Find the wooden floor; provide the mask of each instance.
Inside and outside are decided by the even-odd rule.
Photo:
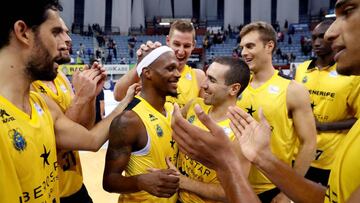
[[[80,152],[80,157],[81,161],[84,180],[84,183],[94,203],[116,203],[118,199],[119,194],[115,194],[109,193],[103,190],[102,185],[103,172],[104,168],[105,160],[106,149],[102,148],[97,153],[91,152]]]

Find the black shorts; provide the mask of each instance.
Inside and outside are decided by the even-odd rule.
[[[83,184],[80,190],[78,191],[74,194],[67,197],[60,198],[60,203],[94,203],[89,195],[87,190],[84,184]]]
[[[310,166],[309,170],[308,171],[305,176],[305,178],[306,178],[313,181],[317,183],[319,183],[326,187],[328,185],[328,181],[330,173],[331,170],[329,170],[317,168]]]
[[[273,188],[273,189],[263,192],[259,194],[258,195],[258,196],[262,203],[270,203],[274,197],[278,195],[280,192],[281,191],[277,188]]]

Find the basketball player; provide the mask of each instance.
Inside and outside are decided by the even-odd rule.
[[[1,71],[0,78],[0,110],[1,114],[0,129],[0,160],[0,174],[4,174],[0,180],[0,202],[59,202],[58,178],[58,170],[59,166],[56,156],[56,148],[74,150],[91,150],[95,151],[101,147],[108,137],[108,128],[112,119],[125,108],[128,102],[121,102],[111,115],[96,126],[90,131],[67,118],[62,112],[58,105],[50,99],[30,91],[30,84],[37,80],[54,80],[58,74],[56,61],[61,59],[61,50],[68,50],[65,42],[68,36],[64,35],[59,12],[62,8],[57,0],[35,0],[23,1],[15,0],[7,3],[7,7],[0,15],[0,67]],[[102,71],[97,69],[94,79],[96,84],[103,79]]]
[[[191,22],[186,21],[182,20],[178,20],[173,23],[170,28],[169,34],[166,38],[166,42],[167,46],[171,47],[174,51],[179,64],[179,71],[181,75],[178,84],[178,90],[177,88],[178,95],[170,96],[167,97],[167,101],[172,103],[177,102],[180,106],[184,106],[188,102],[197,97],[202,95],[200,88],[202,82],[205,78],[205,75],[203,71],[199,69],[193,69],[185,63],[187,63],[192,51],[194,50],[196,43],[195,39],[196,35],[195,30]],[[125,94],[127,89],[130,85],[139,81],[139,78],[136,74],[135,69],[128,72],[128,73],[118,80],[115,87],[114,94],[116,100],[122,99]],[[149,50],[147,49],[160,46],[160,42],[153,43],[149,41],[145,46],[145,44],[141,45],[140,49],[136,54],[141,55],[142,50]]]
[[[33,90],[46,95],[56,102],[66,116],[72,120],[82,125],[88,129],[92,128],[94,124],[95,112],[95,97],[103,85],[104,80],[103,79],[96,84],[94,80],[98,73],[104,74],[100,65],[96,64],[90,69],[86,68],[83,72],[76,71],[73,75],[73,83],[75,90],[75,94],[70,83],[65,75],[59,70],[57,76],[53,81],[41,81],[39,80],[32,83]],[[60,166],[59,169],[59,176],[60,202],[63,203],[72,202],[87,203],[91,203],[92,201],[83,182],[79,151],[58,150],[57,158]],[[68,49],[65,49],[60,52],[61,58],[56,62],[59,64],[70,63],[70,55]],[[68,36],[68,29],[63,20],[61,18],[62,32],[58,35],[64,35],[65,41],[67,45],[71,43],[71,40]]]
[[[310,93],[314,115],[317,121],[316,124],[318,133],[317,136],[317,144],[316,157],[308,171],[306,177],[327,187],[327,185],[331,167],[334,162],[338,147],[341,141],[346,135],[357,119],[359,114],[358,110],[360,90],[360,77],[356,76],[346,76],[338,74],[336,70],[336,64],[334,60],[335,51],[331,50],[331,43],[324,40],[324,34],[333,22],[333,20],[325,20],[317,25],[312,32],[312,46],[317,58],[313,60],[306,61],[298,66],[296,71],[295,80],[304,84],[308,89]]]
[[[299,150],[295,159],[294,170],[301,175],[305,175],[311,162],[314,158],[316,146],[316,130],[314,117],[311,110],[309,93],[304,87],[296,82],[281,77],[272,64],[272,55],[276,47],[276,33],[272,26],[264,22],[253,22],[243,27],[240,33],[241,37],[240,47],[242,48],[242,56],[252,72],[252,77],[249,85],[242,94],[238,102],[238,106],[245,110],[256,119],[259,119],[258,114],[259,107],[263,108],[264,114],[269,122],[272,129],[271,144],[271,151],[281,160],[290,165],[293,157],[297,139],[300,141]],[[249,175],[249,179],[255,191],[263,202],[269,202],[273,201],[282,202],[289,202],[289,201],[267,178],[257,168],[252,167]]]
[[[327,188],[321,185],[305,179],[279,160],[270,152],[269,144],[270,128],[263,116],[259,123],[239,108],[230,108],[233,131],[237,135],[243,154],[255,165],[259,168],[288,196],[295,202],[323,202],[354,203],[360,201],[360,178],[358,156],[360,154],[359,121],[356,122],[342,141],[332,166]],[[229,147],[229,142],[220,127],[216,126],[214,122],[199,109],[196,110],[202,122],[210,129],[211,134],[194,127],[182,118],[179,108],[175,106],[174,110],[173,135],[180,148],[193,158],[219,170],[221,183],[232,202],[256,202],[253,193],[248,190],[248,185],[241,172],[241,163],[235,161],[236,157],[234,152]],[[360,33],[360,0],[338,0],[335,6],[337,18],[325,33],[325,40],[332,41],[332,47],[336,53],[334,58],[337,63],[337,72],[346,75],[360,75],[360,65],[358,37]],[[217,147],[223,150],[213,151],[213,147]]]
[[[176,165],[177,155],[177,147],[172,138],[170,125],[171,115],[173,107],[171,103],[165,103],[167,95],[173,96],[177,94],[177,85],[180,75],[178,69],[178,62],[172,49],[166,46],[162,46],[153,50],[142,58],[136,68],[137,74],[141,78],[142,88],[139,96],[135,96],[133,100],[122,114],[115,118],[110,127],[110,136],[106,159],[103,182],[103,186],[106,191],[120,193],[119,202],[157,202],[161,203],[170,202],[174,203],[177,199],[176,191],[179,185],[179,178],[176,170],[168,169],[165,161],[165,157],[170,157],[171,161]],[[148,170],[152,168],[156,168],[161,170],[151,171]]]
[[[240,59],[236,59],[231,57],[217,57],[214,61],[208,68],[206,73],[207,79],[203,82],[201,87],[204,89],[204,98],[198,98],[186,104],[182,111],[183,116],[191,123],[203,129],[207,128],[200,122],[195,113],[194,108],[196,104],[200,105],[204,110],[224,131],[232,142],[235,138],[234,134],[230,128],[230,121],[226,115],[228,107],[236,105],[237,98],[249,83],[250,75],[250,71],[246,63]],[[227,201],[224,191],[220,184],[215,170],[208,168],[202,164],[192,159],[184,153],[179,152],[178,165],[179,170],[182,175],[180,175],[180,181],[179,200],[184,203],[191,202],[204,202]],[[246,177],[250,168],[250,163],[246,164],[246,159],[239,152],[239,160],[241,157]]]

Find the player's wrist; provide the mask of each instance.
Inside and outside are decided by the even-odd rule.
[[[221,172],[225,171],[229,171],[231,170],[239,164],[239,160],[236,154],[233,150],[229,150],[229,151],[225,157],[218,159],[222,162],[220,162],[216,164],[217,168],[214,170],[218,171],[222,171]]]
[[[139,191],[144,190],[145,192],[144,182],[145,184],[144,179],[145,174],[142,175],[140,175],[136,176],[136,182],[137,190]]]
[[[260,168],[267,168],[269,164],[273,163],[273,162],[276,158],[272,153],[270,150],[259,150],[256,154],[255,158],[251,161],[251,163]]]

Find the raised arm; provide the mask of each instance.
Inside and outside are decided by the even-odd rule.
[[[260,112],[260,123],[258,122],[245,112],[237,107],[229,107],[229,116],[231,120],[231,127],[238,139],[244,156],[254,165],[262,171],[278,188],[295,202],[316,202],[320,203],[324,202],[326,188],[318,184],[306,179],[301,175],[296,172],[289,166],[278,159],[271,153],[270,146],[270,129],[264,115]]]
[[[125,97],[127,89],[132,85],[132,84],[137,83],[141,80],[140,79],[137,75],[136,71],[136,67],[135,67],[132,69],[118,80],[115,85],[114,92],[114,97],[116,101],[120,101]]]
[[[177,142],[181,150],[192,158],[202,163],[207,166],[216,170],[219,179],[229,202],[259,202],[259,200],[253,191],[243,170],[242,165],[235,151],[231,146],[232,145],[222,128],[217,125],[209,116],[204,113],[198,105],[194,106],[198,117],[211,132],[205,131],[193,125],[192,125],[183,118],[177,105],[175,105],[172,124],[174,138]]]
[[[196,73],[196,76],[199,89],[199,94],[198,96],[202,98],[204,97],[204,89],[202,88],[201,87],[202,82],[205,80],[206,76],[203,70],[199,69],[194,69]]]
[[[126,94],[128,87],[135,83],[139,83],[140,79],[137,74],[136,69],[136,65],[135,67],[123,76],[116,82],[114,90],[114,97],[116,101],[119,101],[123,99]],[[160,42],[156,42],[148,41],[147,42],[146,44],[142,44],[136,53],[138,58],[142,56],[143,52],[145,52],[151,49],[162,46]]]
[[[53,117],[55,131],[57,148],[61,149],[78,150],[83,150],[96,151],[103,145],[108,138],[108,131],[111,121],[124,110],[127,105],[133,97],[135,93],[136,85],[132,85],[129,89],[127,96],[122,100],[109,116],[104,119],[96,125],[90,130],[88,130],[82,126],[76,123],[68,118],[63,114],[58,106],[50,98],[44,97],[48,105]]]
[[[149,193],[159,197],[170,197],[177,191],[179,178],[173,175],[177,172],[170,170],[161,170],[139,175],[124,177],[123,172],[128,164],[132,151],[136,151],[141,149],[145,146],[147,142],[146,129],[139,117],[133,111],[127,111],[115,118],[110,127],[110,135],[109,146],[107,151],[103,182],[103,186],[106,191],[121,193],[134,193],[143,190],[149,192]]]
[[[75,72],[72,80],[75,91],[74,96],[70,105],[68,109],[66,110],[65,115],[72,120],[82,125],[88,129],[90,129],[94,126],[95,120],[95,103],[97,94],[100,92],[106,78],[106,74],[105,69],[96,63],[95,62],[91,69],[84,69],[82,72],[78,71]],[[64,74],[60,73],[66,82],[67,81],[71,90],[71,85]]]

